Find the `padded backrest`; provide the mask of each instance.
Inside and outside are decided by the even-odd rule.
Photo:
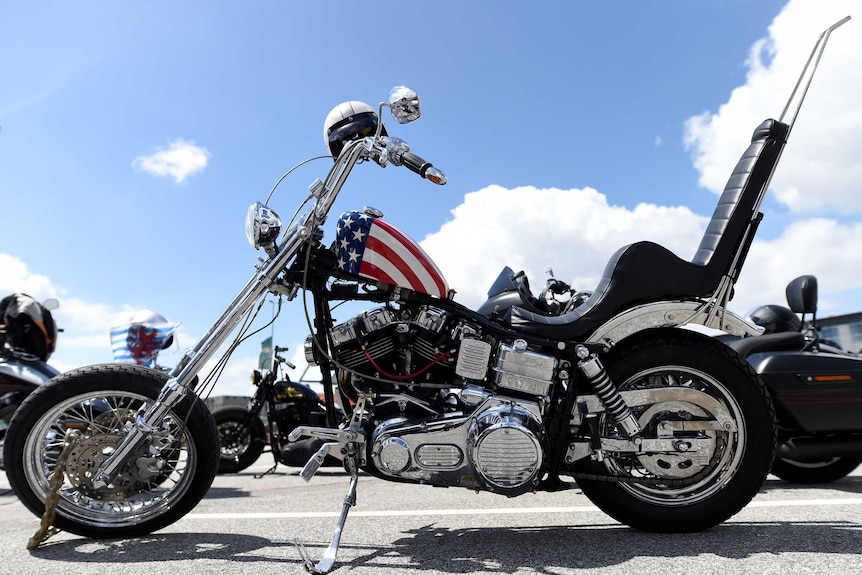
[[[792,311],[796,313],[809,314],[815,314],[817,310],[818,296],[818,288],[816,276],[810,275],[803,275],[792,280],[787,286],[785,291],[788,304]]]
[[[725,187],[692,262],[697,265],[722,267],[722,274],[729,269],[733,257],[744,238],[744,232],[755,215],[754,210],[761,192],[768,183],[787,138],[789,127],[785,124],[768,118],[754,132],[751,142],[734,169]]]

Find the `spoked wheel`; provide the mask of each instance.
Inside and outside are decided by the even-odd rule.
[[[823,457],[825,458],[797,460],[777,458],[773,464],[771,473],[781,479],[791,483],[814,484],[829,483],[845,477],[857,468],[862,462],[862,458],[850,457]]]
[[[593,462],[581,465],[578,470],[596,475],[576,479],[584,494],[606,513],[631,527],[650,532],[688,532],[706,529],[724,521],[736,513],[750,501],[762,486],[774,456],[776,439],[774,409],[763,383],[756,373],[727,346],[699,334],[677,330],[656,330],[612,352],[604,364],[620,391],[644,391],[666,388],[682,390],[678,397],[631,408],[642,429],[642,440],[670,438],[669,446],[678,441],[697,445],[696,450],[669,450],[658,453],[611,453],[601,463]],[[603,416],[600,425],[601,436],[622,436],[610,416]],[[696,390],[699,394],[687,394],[685,390]]]
[[[34,513],[40,516],[44,513],[49,484],[61,455],[67,429],[76,430],[77,440],[65,452],[64,480],[59,490],[54,527],[80,535],[99,538],[125,537],[146,534],[171,524],[193,509],[211,485],[218,466],[218,437],[212,417],[204,405],[190,394],[175,407],[108,486],[101,488],[94,484],[96,470],[121,443],[126,425],[132,422],[140,407],[157,397],[168,376],[139,366],[112,364],[88,367],[65,373],[33,392],[17,411],[8,429],[4,449],[6,461],[19,462],[6,470],[9,481],[18,498]]]
[[[220,438],[220,458],[218,473],[236,473],[249,467],[258,459],[266,443],[266,433],[264,425],[260,418],[256,416],[251,420],[250,424],[245,423],[250,411],[240,407],[227,407],[213,410],[213,415]]]

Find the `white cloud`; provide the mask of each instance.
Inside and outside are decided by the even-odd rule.
[[[107,362],[112,360],[109,332],[110,327],[126,321],[137,309],[129,305],[116,307],[68,296],[63,288],[57,285],[47,276],[31,272],[25,262],[8,254],[0,253],[0,297],[16,292],[23,292],[40,301],[50,298],[59,298],[60,307],[51,312],[58,327],[64,331],[58,337],[57,349],[49,361],[53,366],[62,371],[88,364]]]
[[[26,263],[16,257],[0,252],[0,298],[15,292],[23,292],[41,301],[50,298],[58,298],[61,306],[52,312],[58,327],[64,330],[59,334],[57,349],[49,360],[50,364],[61,372],[91,364],[111,362],[113,358],[110,342],[110,328],[127,322],[140,308],[130,304],[110,305],[68,296],[63,288],[53,283],[49,277],[31,272]],[[212,395],[251,395],[254,389],[250,382],[250,372],[258,367],[257,343],[241,346],[233,356],[215,386]],[[182,324],[176,333],[174,345],[159,354],[159,364],[171,367],[178,361],[183,350],[193,345],[198,336],[188,332]],[[297,379],[302,373],[305,364],[301,341],[290,346],[295,351],[292,360],[298,367],[290,376]],[[202,381],[215,366],[217,360],[227,347],[223,346],[216,354],[216,358],[206,363],[200,374]]]
[[[458,292],[456,300],[473,309],[485,299],[488,288],[504,266],[526,271],[533,287],[540,289],[545,280],[545,268],[551,265],[557,277],[581,289],[593,289],[598,282],[607,260],[621,246],[640,240],[650,240],[661,244],[686,259],[693,256],[707,219],[695,214],[685,207],[669,207],[643,203],[632,209],[609,205],[605,196],[590,188],[565,190],[528,187],[508,189],[498,186],[491,186],[465,196],[463,203],[452,211],[453,219],[423,241],[422,246],[440,267],[451,288]]]
[[[829,301],[833,294],[862,289],[862,276],[858,272],[862,267],[862,252],[857,247],[862,244],[862,223],[840,224],[834,220],[825,218],[813,218],[796,222],[787,227],[779,237],[771,241],[755,241],[748,257],[747,264],[737,286],[740,302],[732,307],[738,311],[748,311],[757,305],[765,303],[784,303],[784,288],[792,278],[805,274],[814,274],[818,279],[821,311],[829,312]],[[858,298],[855,309],[839,309],[836,313],[858,312]]]
[[[421,243],[457,293],[456,300],[474,310],[485,300],[488,288],[504,266],[526,271],[534,293],[538,293],[544,283],[546,266],[551,265],[557,277],[582,290],[594,290],[610,256],[620,247],[639,240],[651,240],[668,248],[684,259],[690,259],[697,248],[708,217],[695,214],[687,208],[640,204],[633,210],[608,204],[605,196],[590,188],[566,190],[523,187],[513,189],[491,186],[466,195],[463,203],[452,211],[453,218]],[[862,223],[841,224],[832,219],[816,218],[793,223],[779,237],[769,241],[754,241],[730,308],[740,316],[765,303],[785,304],[785,286],[795,276],[814,273],[819,279],[820,309],[827,312],[833,295],[855,290],[862,291],[862,252],[856,248],[862,244]],[[847,313],[856,309],[840,309],[832,313]]]
[[[862,51],[862,36],[852,28],[862,24],[853,20],[833,33],[772,184],[772,193],[791,209],[796,219],[775,239],[754,241],[730,308],[742,314],[763,303],[784,303],[784,289],[788,281],[801,274],[815,274],[819,279],[821,311],[842,296],[862,294],[862,251],[862,224],[818,217],[819,210],[839,210],[844,214],[862,211],[862,109],[862,76],[856,73]],[[594,289],[610,255],[620,246],[642,239],[652,240],[689,259],[695,251],[707,219],[685,208],[642,204],[631,210],[609,205],[605,196],[594,190],[508,189],[492,186],[465,196],[464,203],[453,210],[453,219],[421,243],[444,272],[459,301],[472,308],[480,304],[498,271],[505,265],[526,271],[536,292],[543,285],[545,267],[550,264],[560,278],[583,290]],[[720,193],[755,127],[766,117],[778,118],[820,31],[852,12],[853,0],[824,3],[808,0],[792,0],[769,27],[768,36],[751,47],[746,84],[735,88],[716,113],[708,112],[686,121],[686,139],[703,186]],[[859,309],[848,296],[852,309],[836,309],[833,313],[845,313]]]
[[[862,75],[858,74],[862,49],[862,34],[858,29],[862,22],[852,20],[832,34],[794,128],[772,183],[772,190],[776,198],[796,213],[807,214],[829,209],[844,212],[862,212],[862,161]],[[811,0],[791,0],[770,26],[767,37],[755,43],[750,52],[746,83],[732,91],[726,103],[716,112],[707,112],[686,121],[686,144],[692,152],[695,166],[700,172],[700,184],[719,193],[726,183],[727,177],[760,121],[770,117],[778,119],[817,37],[821,31],[852,12],[858,3],[854,0],[837,0],[827,3]]]
[[[198,146],[192,141],[188,142],[182,139],[177,139],[169,144],[168,149],[160,149],[156,152],[148,156],[141,156],[135,159],[132,164],[133,168],[159,177],[168,176],[172,177],[176,183],[181,183],[190,175],[203,170],[207,165],[209,153],[205,148]]]
[[[0,253],[0,296],[4,296],[14,292],[23,292],[40,301],[57,297],[58,290],[52,284],[47,276],[31,273],[26,264],[18,258],[4,253]]]

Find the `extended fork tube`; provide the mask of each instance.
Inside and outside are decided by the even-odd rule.
[[[158,398],[145,412],[137,415],[135,424],[115,451],[104,461],[95,474],[93,484],[96,489],[107,486],[129,459],[146,441],[147,433],[153,431],[170,410],[178,404],[188,392],[195,377],[203,366],[226,340],[242,318],[277,279],[282,270],[287,266],[308,238],[308,234],[296,233],[280,246],[278,254],[272,258],[253,276],[225,309],[219,318],[193,348],[185,353],[184,357],[170,373],[171,377],[162,389]],[[327,177],[327,182],[314,210],[300,225],[310,229],[322,223],[353,167],[367,151],[362,140],[351,144],[341,155]]]

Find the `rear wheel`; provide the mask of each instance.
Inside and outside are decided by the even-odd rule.
[[[260,418],[256,416],[251,420],[250,424],[245,424],[250,412],[242,407],[225,407],[213,410],[213,415],[218,431],[220,439],[220,454],[218,474],[236,473],[247,468],[257,460],[262,452],[266,443],[266,433],[264,425]]]
[[[778,458],[774,461],[771,472],[772,474],[785,481],[793,483],[812,484],[830,483],[846,476],[856,469],[862,462],[862,458],[833,457],[828,458],[797,460]]]
[[[592,462],[580,465],[577,470],[596,475],[577,479],[583,493],[607,514],[636,529],[654,532],[690,532],[706,529],[724,521],[736,513],[750,501],[762,486],[774,456],[776,442],[774,409],[761,379],[732,349],[705,336],[679,330],[654,330],[612,351],[605,360],[607,370],[620,391],[644,391],[680,388],[679,398],[669,401],[665,398],[632,409],[642,428],[641,439],[695,440],[699,446],[696,451],[669,451],[658,453],[609,452],[602,463]],[[605,414],[600,422],[600,434],[604,437],[622,437],[613,420]],[[684,395],[689,389],[700,393]],[[717,422],[721,425],[700,423]]]
[[[210,487],[218,466],[218,436],[213,418],[202,402],[190,394],[171,410],[108,486],[101,488],[95,485],[95,472],[120,443],[141,406],[153,403],[168,376],[157,371],[132,365],[111,364],[88,367],[68,372],[39,387],[19,407],[8,428],[4,448],[5,460],[17,462],[6,471],[9,481],[18,498],[36,515],[43,515],[51,479],[61,453],[67,453],[54,522],[55,527],[79,535],[97,538],[130,537],[149,533],[173,523],[194,508]],[[77,430],[78,437],[73,446],[64,450],[64,437],[68,429]]]

